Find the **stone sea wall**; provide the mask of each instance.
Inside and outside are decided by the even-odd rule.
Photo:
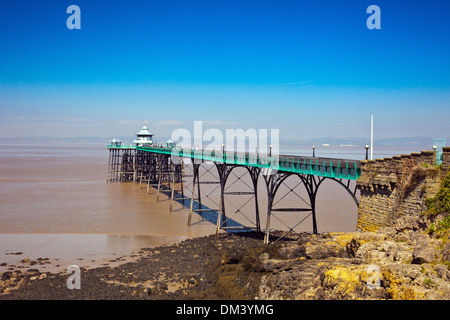
[[[426,151],[387,158],[372,160],[363,160],[361,166],[361,176],[356,183],[360,191],[360,204],[358,210],[358,219],[357,230],[362,231],[375,231],[382,227],[392,226],[399,217],[406,215],[416,216],[426,210],[425,199],[434,196],[439,189],[442,178],[449,169],[450,163],[450,147],[444,147],[443,152],[443,163],[441,167],[436,167],[436,155],[434,151]]]

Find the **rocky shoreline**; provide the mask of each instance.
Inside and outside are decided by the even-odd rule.
[[[282,233],[272,232],[272,244],[263,245],[263,234],[250,232],[240,233],[227,233],[191,239],[176,244],[140,250],[136,261],[126,262],[118,266],[107,266],[89,269],[81,268],[81,289],[67,289],[69,274],[61,273],[40,272],[36,265],[26,271],[12,270],[0,274],[0,300],[44,299],[48,300],[81,299],[100,300],[115,299],[120,300],[143,299],[166,300],[242,299],[261,300],[285,299],[316,300],[392,299],[396,300],[415,299],[450,300],[450,241],[446,238],[435,239],[419,228],[420,217],[406,217],[398,220],[396,227],[380,229],[376,232],[328,233],[316,235],[303,233],[291,234],[276,241]]]

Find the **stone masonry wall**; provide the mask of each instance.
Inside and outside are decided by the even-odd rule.
[[[450,147],[443,147],[443,167],[448,169],[449,167],[450,169]]]
[[[434,196],[439,189],[442,174],[440,173],[448,170],[450,163],[450,148],[444,148],[443,165],[443,170],[436,167],[436,156],[434,151],[426,151],[376,160],[364,160],[361,164],[361,176],[357,181],[357,186],[360,190],[360,202],[358,210],[358,220],[357,229],[361,231],[376,231],[379,227],[392,226],[401,215],[417,215],[426,210],[425,202],[426,198]]]

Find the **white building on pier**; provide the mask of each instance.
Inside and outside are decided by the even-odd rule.
[[[137,134],[136,133],[137,139],[133,141],[136,145],[137,146],[151,146],[153,143],[152,138],[154,134],[149,132],[149,130],[147,126],[145,124]]]

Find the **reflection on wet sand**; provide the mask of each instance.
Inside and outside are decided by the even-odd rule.
[[[96,267],[107,265],[112,266],[131,260],[138,256],[138,248],[144,248],[170,244],[182,241],[187,237],[179,236],[151,235],[117,235],[95,234],[0,234],[0,271],[15,270],[26,271],[30,269],[38,269],[42,272],[48,271],[53,272],[65,271],[69,265],[76,265],[87,268]]]

